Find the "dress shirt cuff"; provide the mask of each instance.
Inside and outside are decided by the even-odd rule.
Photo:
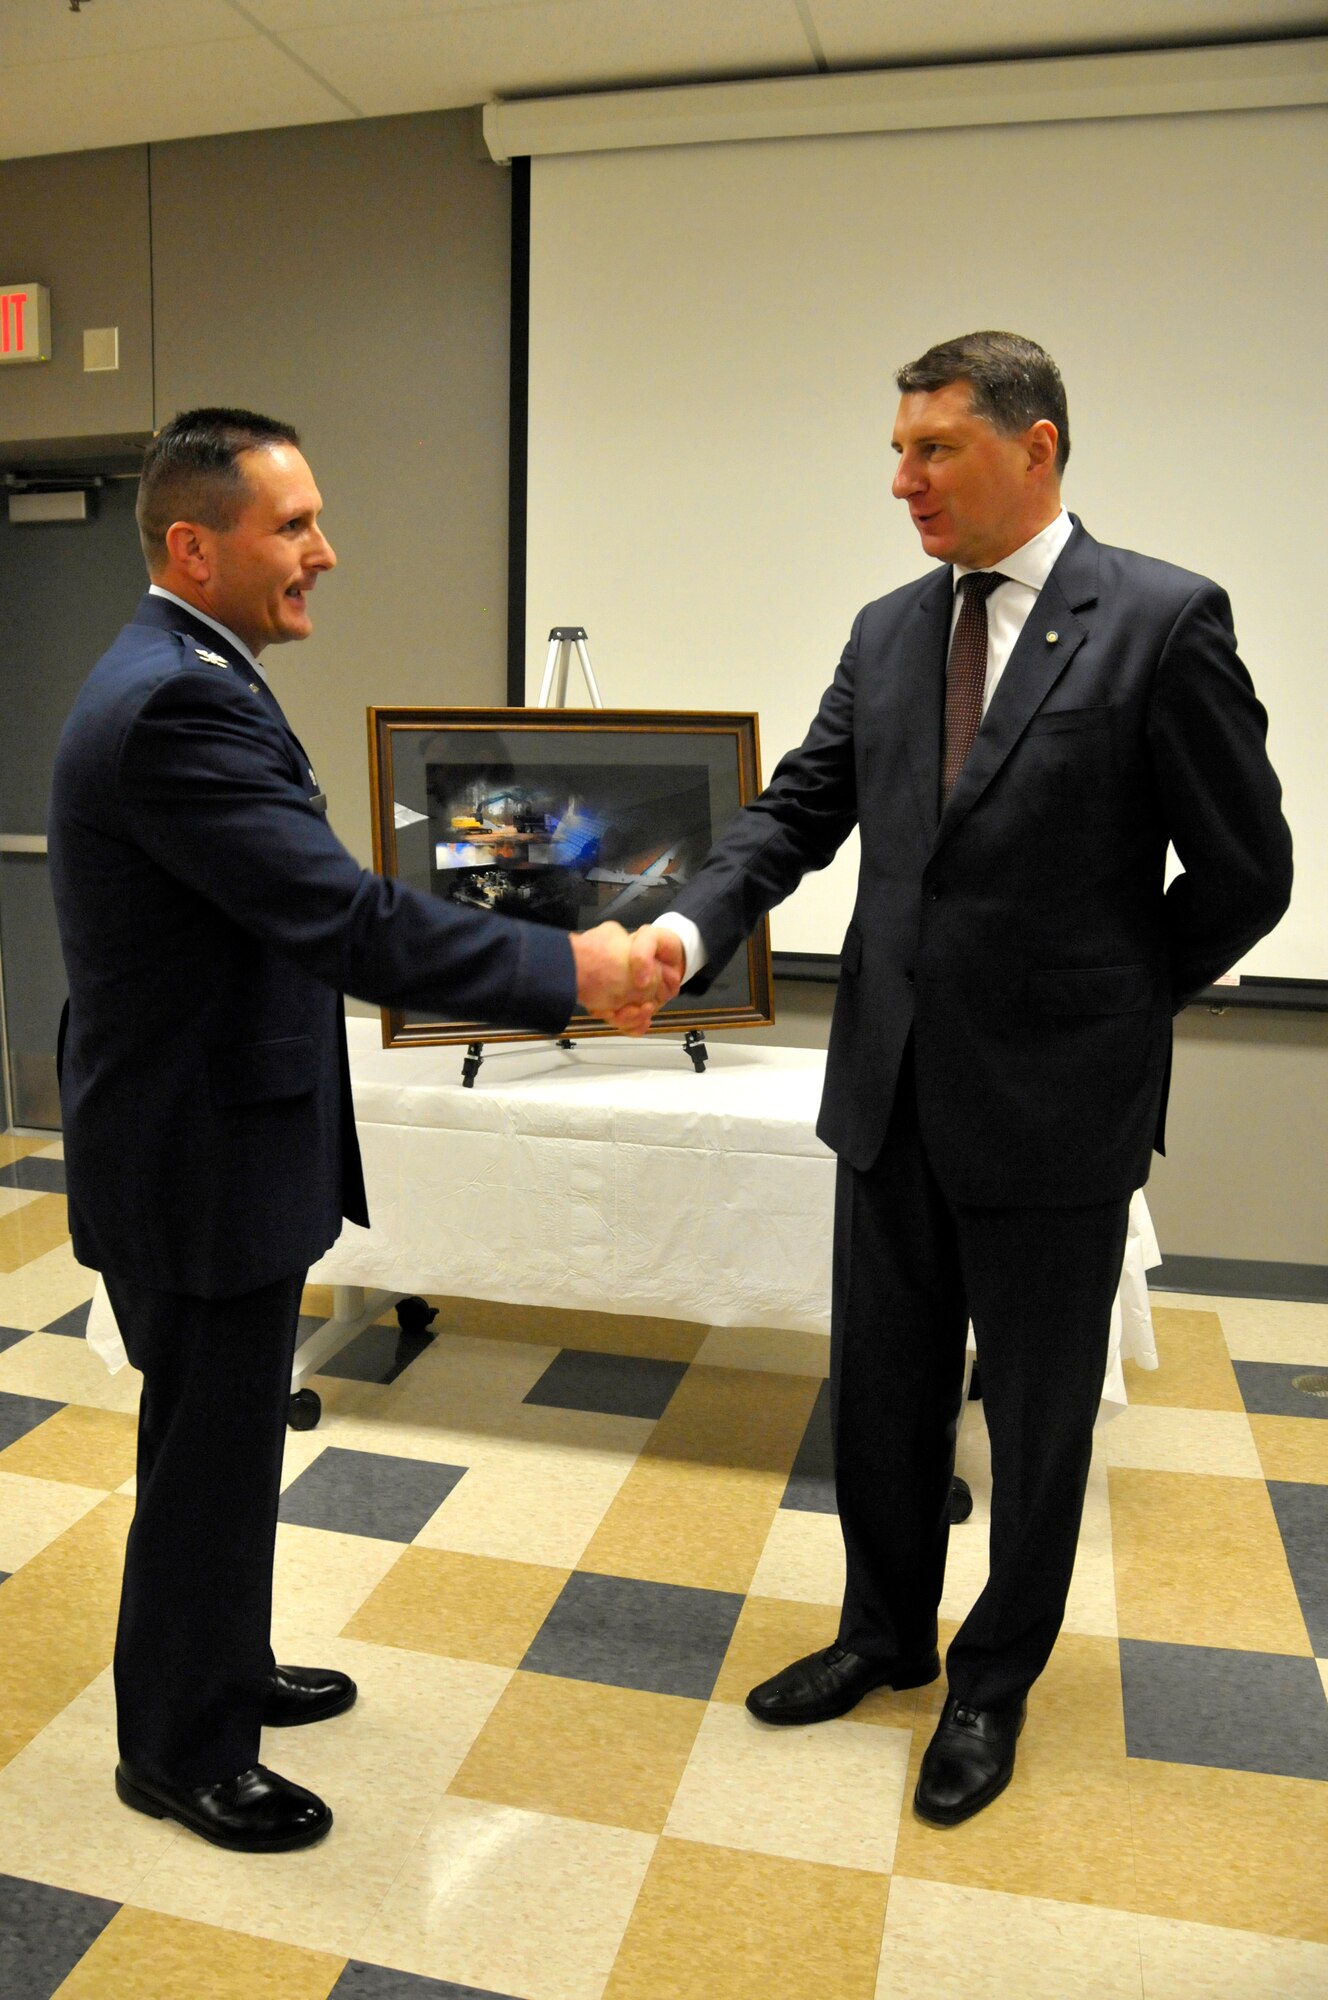
[[[680,939],[684,952],[684,983],[698,974],[707,962],[708,955],[699,930],[694,921],[682,914],[668,911],[655,920],[656,928],[669,931]]]

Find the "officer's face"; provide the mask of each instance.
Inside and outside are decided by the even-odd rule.
[[[1015,437],[1004,437],[972,410],[970,384],[959,380],[935,391],[906,394],[901,399],[892,441],[899,460],[892,487],[894,497],[906,501],[926,554],[939,560],[976,568],[989,567],[1024,544],[1059,511],[1059,488],[1054,465],[1056,430],[1043,420]]]
[[[238,462],[250,492],[235,523],[228,530],[197,530],[206,557],[208,576],[203,587],[209,613],[237,634],[256,656],[268,645],[307,638],[313,627],[306,599],[322,572],[335,566],[336,556],[317,523],[323,504],[307,463],[295,447],[283,444],[242,453]]]

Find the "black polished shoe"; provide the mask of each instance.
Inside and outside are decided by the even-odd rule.
[[[122,1802],[151,1817],[173,1819],[215,1845],[240,1852],[278,1852],[306,1847],[323,1838],[333,1823],[332,1811],[314,1794],[258,1764],[222,1783],[193,1787],[175,1787],[137,1773],[121,1761],[115,1772],[115,1788]]]
[[[261,1719],[263,1727],[295,1726],[320,1721],[348,1710],[357,1700],[357,1686],[350,1677],[335,1670],[278,1666],[264,1701]]]
[[[746,1699],[746,1707],[758,1720],[777,1725],[809,1724],[847,1714],[868,1692],[885,1685],[899,1691],[935,1681],[941,1669],[936,1651],[918,1660],[866,1660],[836,1643],[795,1662],[775,1676],[751,1690]]]
[[[1026,1706],[1024,1699],[995,1708],[976,1709],[950,1696],[946,1700],[938,1726],[923,1756],[914,1798],[916,1816],[935,1826],[954,1827],[992,1802],[1008,1785],[1014,1770],[1017,1739],[1024,1725]]]

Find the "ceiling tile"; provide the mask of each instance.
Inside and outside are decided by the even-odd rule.
[[[0,69],[16,64],[82,61],[111,54],[253,35],[254,29],[224,0],[89,0],[78,14],[71,12],[66,0],[0,0]]]
[[[883,66],[905,62],[936,62],[996,55],[1037,54],[1267,37],[1324,30],[1323,0],[1076,0],[1073,8],[1058,0],[952,0],[942,9],[932,0],[895,0],[887,7],[878,0],[803,0],[831,68]]]
[[[281,55],[265,37],[255,36],[247,40],[200,44],[188,50],[161,48],[146,61],[137,53],[0,71],[0,157],[21,157],[241,130],[303,124],[346,117],[346,107],[295,63]]]
[[[792,0],[729,0],[720,8],[710,0],[675,0],[666,8],[656,0],[491,0],[484,5],[458,0],[400,20],[376,10],[372,23],[282,31],[282,41],[372,114],[480,103],[495,96],[545,94],[594,87],[812,70],[812,56]],[[338,4],[340,0],[264,0],[271,12],[300,5]]]

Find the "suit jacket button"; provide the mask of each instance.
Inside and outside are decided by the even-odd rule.
[[[912,987],[915,982],[915,977],[912,971],[906,971],[903,975],[905,983]]]

